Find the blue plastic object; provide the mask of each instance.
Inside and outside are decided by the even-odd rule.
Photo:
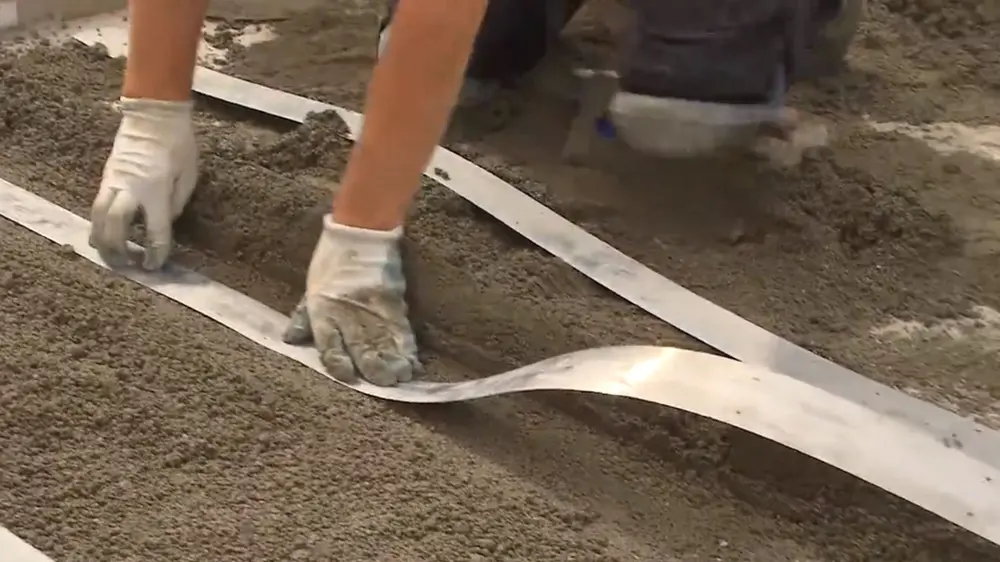
[[[596,119],[595,124],[595,129],[600,137],[607,140],[612,140],[617,137],[615,127],[611,120],[604,116],[603,116]]]

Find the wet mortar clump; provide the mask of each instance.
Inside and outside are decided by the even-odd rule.
[[[627,305],[443,189],[428,185],[413,212],[406,245],[415,323],[424,344],[432,377],[446,379],[477,376],[581,348],[631,343],[647,343],[696,347],[694,342]],[[197,117],[204,162],[199,190],[178,226],[182,261],[277,308],[288,310],[296,299],[314,239],[315,211],[334,188],[349,145],[342,139],[343,125],[326,115],[292,132],[275,130],[246,119],[226,115],[206,106]],[[826,528],[819,550],[831,553],[856,552],[855,560],[866,560],[867,551],[853,551],[859,533],[877,537],[891,557],[919,560],[914,552],[961,548],[964,560],[981,560],[979,546],[939,522],[843,476],[813,479],[814,472],[795,473],[780,486],[754,489],[754,482],[771,482],[789,466],[817,468],[797,455],[787,454],[780,466],[764,463],[731,473],[730,459],[777,457],[757,439],[671,411],[623,408],[620,401],[574,400],[569,409],[587,410],[595,425],[640,448],[643,463],[660,464],[648,456],[651,450],[705,482],[745,492],[756,516],[790,526],[769,536],[804,537]],[[0,135],[8,149],[0,158],[8,178],[80,214],[86,215],[118,120],[111,104],[121,63],[98,59],[90,50],[75,48],[46,50],[8,64],[0,88],[21,91],[21,110],[30,114]],[[541,432],[563,418],[545,406],[538,414],[532,401],[518,400],[507,403],[512,417]],[[52,159],[49,152],[75,136],[91,143],[77,161]],[[819,488],[827,490],[834,510],[801,499]],[[730,543],[745,541],[740,524],[714,523],[731,530]],[[934,530],[934,539],[912,536],[907,528]],[[522,426],[513,422],[494,439],[506,451],[504,434]],[[534,463],[513,454],[508,461],[538,471]],[[455,418],[445,418],[437,429],[450,432]],[[227,373],[241,368],[224,364],[209,372]],[[57,82],[35,79],[50,72],[63,78]],[[649,542],[662,543],[662,531],[651,531]],[[165,337],[169,344],[183,347],[184,339]],[[53,140],[37,131],[58,128]],[[590,474],[571,484],[587,488]],[[119,355],[127,353],[125,340],[115,344]],[[172,360],[168,365],[183,372],[186,365]],[[545,190],[537,190],[536,196],[559,198]],[[801,488],[790,496],[783,489],[793,485]],[[342,415],[340,406],[323,411]],[[166,381],[174,392],[176,375]],[[356,439],[373,440],[361,430]],[[660,490],[647,497],[669,497]],[[652,528],[666,523],[650,519]],[[83,86],[73,77],[82,72]],[[696,542],[719,544],[714,538]],[[352,427],[365,428],[360,418]],[[206,389],[206,397],[220,391]]]

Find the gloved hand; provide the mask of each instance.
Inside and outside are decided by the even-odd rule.
[[[192,121],[192,103],[121,98],[121,110],[123,115],[111,153],[106,163],[100,188],[92,207],[90,244],[98,249],[103,259],[113,266],[129,262],[126,250],[130,227],[137,212],[141,209],[145,218],[146,240],[143,267],[150,270],[159,269],[166,261],[172,248],[172,223],[179,216],[194,190],[197,178],[197,152]]]
[[[319,351],[323,364],[334,378],[346,382],[354,382],[358,375],[373,384],[387,386],[409,381],[421,370],[414,336],[407,315],[407,306],[404,299],[405,283],[398,247],[401,229],[390,231],[374,231],[340,225],[326,214],[321,235],[314,252],[308,272],[305,296],[294,311],[283,338],[286,343],[300,345],[312,340]]]

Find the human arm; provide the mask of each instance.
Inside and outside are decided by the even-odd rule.
[[[406,214],[420,186],[421,176],[445,129],[460,90],[464,72],[486,5],[486,0],[403,0],[397,10],[392,39],[377,65],[367,94],[365,126],[354,148],[330,214],[324,218],[324,227],[309,269],[305,298],[293,314],[284,339],[292,344],[313,340],[330,375],[351,382],[357,375],[375,384],[390,385],[410,380],[420,367],[404,298],[405,284],[397,246]]]
[[[486,7],[486,0],[404,0],[399,3],[391,41],[377,64],[368,90],[364,128],[355,146],[333,205],[333,217],[339,224],[375,230],[391,230],[400,226],[419,188],[422,173],[443,134],[457,99],[472,46]]]
[[[187,101],[191,98],[192,84],[198,46],[201,38],[203,22],[207,11],[208,0],[129,0],[129,44],[122,95],[127,98],[169,101]]]

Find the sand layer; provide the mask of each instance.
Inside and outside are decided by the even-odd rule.
[[[152,293],[116,278],[5,221],[0,221],[0,257],[7,267],[0,276],[0,319],[3,323],[0,483],[0,517],[5,525],[60,562],[97,560],[232,561],[279,560],[667,560],[729,552],[773,554],[772,560],[815,559],[817,550],[784,531],[785,524],[744,511],[720,490],[688,489],[685,475],[590,434],[572,422],[503,402],[468,408],[398,408],[343,389]],[[660,530],[669,530],[676,538],[661,540]],[[437,372],[452,368],[437,360]]]
[[[299,559],[472,560],[792,560],[867,561],[996,560],[998,553],[936,519],[824,466],[745,434],[679,413],[614,401],[550,395],[430,409],[396,408],[359,397],[258,349],[187,311],[113,278],[4,223],[0,228],[0,308],[4,354],[0,444],[0,521],[61,561],[104,559],[221,560]],[[969,156],[941,156],[915,141],[874,133],[858,124],[849,99],[869,77],[858,71],[843,90],[808,89],[801,97],[843,124],[847,134],[793,175],[764,172],[745,163],[652,163],[624,154],[614,170],[598,154],[591,168],[570,168],[557,161],[560,119],[572,113],[565,101],[542,97],[520,107],[506,129],[458,147],[578,223],[680,282],[763,325],[867,374],[985,413],[1000,384],[995,355],[961,353],[961,346],[908,354],[904,345],[876,341],[868,331],[891,316],[929,320],[961,314],[974,304],[997,304],[996,232],[987,220],[974,241],[962,216],[996,211],[994,165]],[[700,344],[628,306],[444,189],[428,186],[414,210],[406,246],[416,326],[434,379],[470,378],[584,347],[650,342],[700,349]],[[232,110],[204,105],[197,119],[204,163],[199,191],[178,226],[181,261],[278,309],[290,310],[297,297],[316,230],[316,208],[335,186],[347,146],[329,116],[295,130]],[[85,216],[118,121],[113,109],[121,65],[83,48],[47,49],[0,60],[0,166],[5,177]],[[357,103],[370,65],[371,10],[342,10],[293,18],[276,26],[286,37],[240,53],[233,69],[262,82],[340,103]],[[899,24],[900,33],[919,33],[878,6],[868,34]],[[854,68],[882,68],[888,55],[860,48]],[[985,95],[940,115],[986,112],[996,101]],[[911,74],[897,59],[898,71],[865,92],[874,97]]]

